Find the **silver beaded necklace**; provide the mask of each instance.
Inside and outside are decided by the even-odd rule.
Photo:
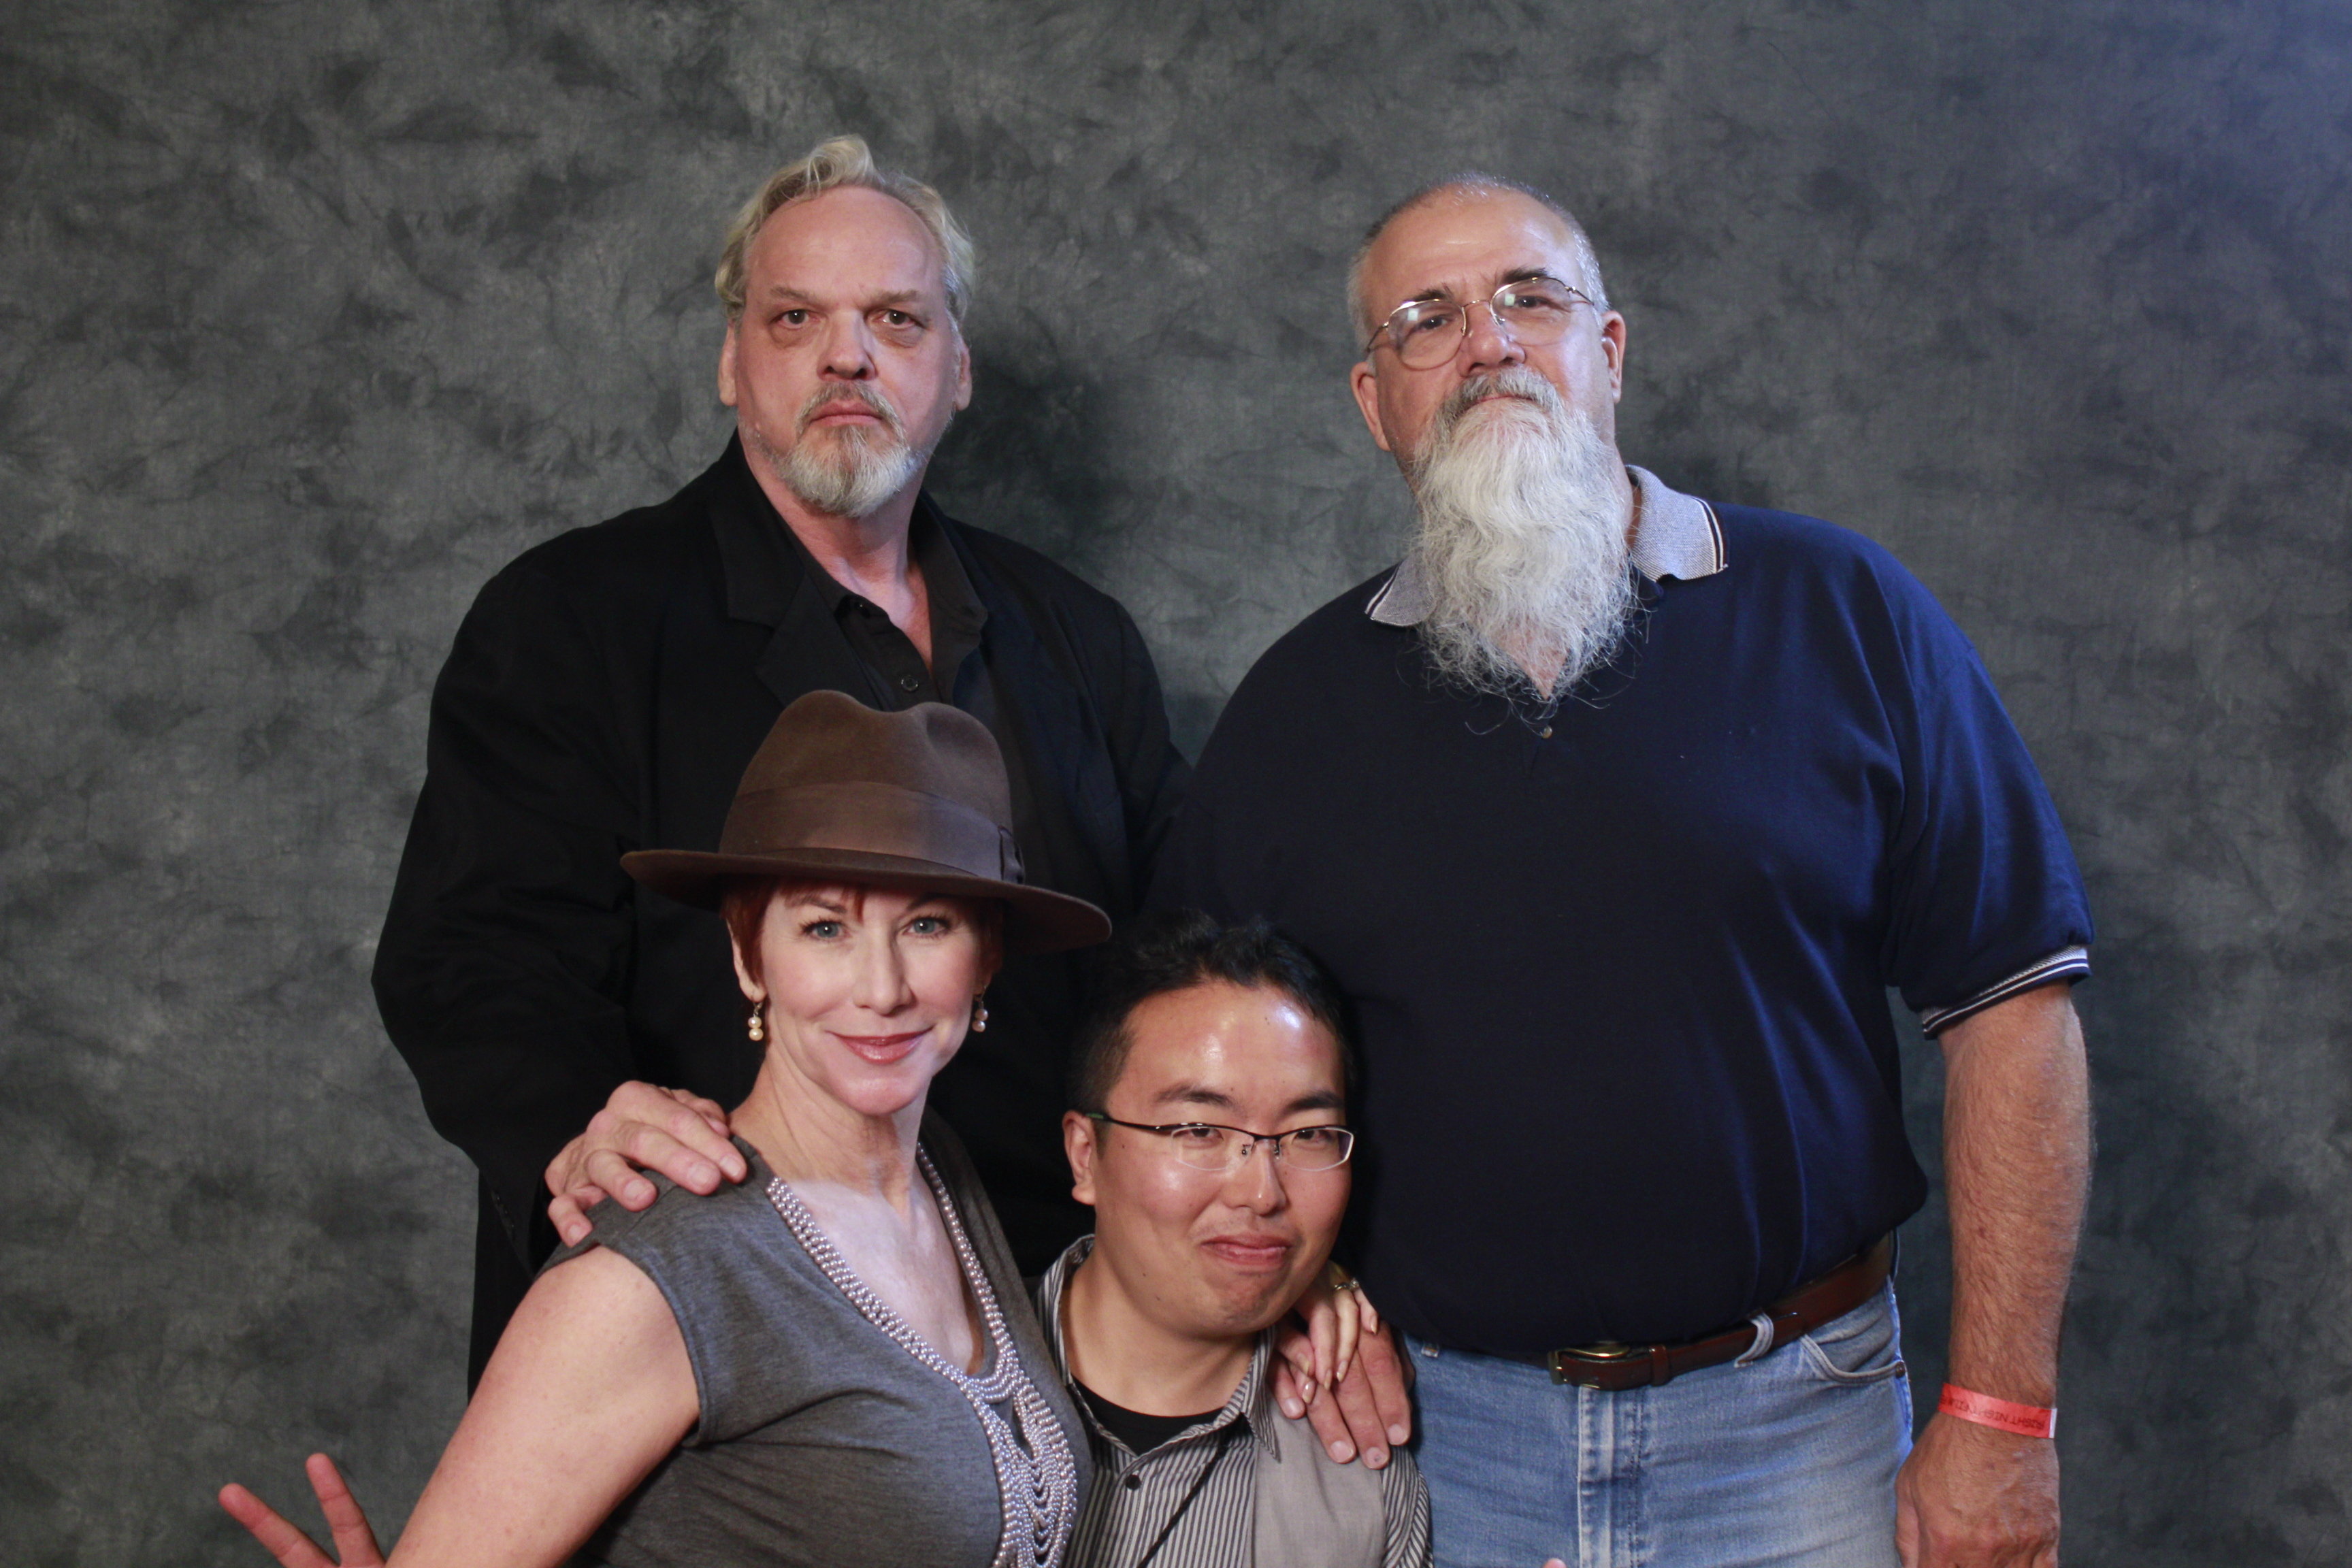
[[[1027,1372],[1012,1339],[1003,1314],[961,1220],[926,1151],[918,1146],[917,1163],[948,1229],[965,1281],[982,1308],[992,1352],[988,1375],[977,1379],[943,1358],[852,1269],[805,1205],[780,1175],[772,1178],[766,1190],[772,1205],[821,1271],[867,1320],[921,1363],[955,1385],[973,1409],[988,1439],[999,1487],[1003,1528],[992,1568],[1054,1568],[1060,1561],[1075,1524],[1077,1497],[1076,1469],[1067,1437]]]

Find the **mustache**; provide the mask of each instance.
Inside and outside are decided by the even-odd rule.
[[[1483,399],[1496,395],[1515,396],[1534,402],[1546,415],[1556,418],[1564,413],[1564,403],[1558,390],[1539,374],[1524,367],[1513,367],[1469,379],[1456,386],[1441,404],[1435,418],[1440,428],[1448,430]]]
[[[897,408],[879,389],[862,382],[849,382],[819,390],[804,404],[796,420],[795,431],[803,432],[817,418],[836,408],[861,407],[878,416],[893,437],[904,440],[904,423]]]
[[[1464,420],[1486,398],[1499,395],[1526,399],[1549,428],[1557,428],[1568,419],[1567,404],[1556,387],[1536,372],[1520,365],[1468,379],[1454,388],[1440,403],[1404,468],[1408,484],[1417,490],[1435,464],[1465,437]]]

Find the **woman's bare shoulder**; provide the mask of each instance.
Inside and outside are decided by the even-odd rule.
[[[613,1248],[591,1245],[540,1275],[525,1297],[499,1345],[501,1353],[518,1332],[546,1350],[561,1347],[587,1360],[619,1353],[634,1354],[658,1344],[674,1346],[681,1367],[686,1368],[684,1345],[670,1304],[652,1278],[639,1265]]]

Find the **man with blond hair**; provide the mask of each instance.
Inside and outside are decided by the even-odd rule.
[[[1375,444],[1397,461],[1421,520],[1406,559],[1312,615],[1265,654],[1224,709],[1170,839],[1153,900],[1273,921],[1328,967],[1354,1013],[1365,1070],[1355,1114],[1369,1173],[1350,1216],[1352,1265],[1417,1366],[1421,1447],[1441,1568],[1516,1562],[1948,1568],[2055,1563],[2059,1517],[2053,1429],[2059,1326],[2089,1165],[2084,1054],[2068,989],[2087,969],[2087,900],[2052,802],[1966,638],[1885,550],[1818,520],[1699,500],[1622,460],[1614,425],[1628,343],[1580,226],[1555,202],[1515,182],[1474,174],[1420,191],[1373,226],[1350,279],[1361,355],[1350,384]],[[1928,1191],[1906,1134],[1890,986],[1943,1047],[1954,1282],[1948,1383],[1916,1448],[1889,1280],[1893,1232]]]
[[[931,453],[973,385],[961,325],[973,287],[972,246],[935,190],[876,164],[862,140],[830,140],[767,181],[730,230],[715,283],[726,311],[717,388],[738,429],[719,460],[668,500],[544,542],[495,575],[466,617],[433,696],[426,772],[373,972],[378,1005],[437,1129],[468,1153],[482,1174],[472,1366],[477,1374],[557,1230],[541,1210],[551,1185],[566,1229],[584,1228],[578,1204],[603,1189],[638,1207],[653,1192],[630,1158],[706,1191],[742,1173],[732,1147],[704,1134],[747,1090],[758,1063],[719,919],[639,889],[619,868],[622,852],[645,847],[712,848],[743,767],[782,709],[808,690],[839,689],[881,709],[948,701],[986,722],[1005,754],[1027,879],[1125,915],[1133,909],[1184,778],[1148,651],[1122,607],[1033,551],[946,517],[921,489]],[[1078,1002],[1067,960],[1009,961],[932,1101],[963,1136],[1025,1268],[1039,1270],[1086,1226],[1059,1151],[1061,1055]]]

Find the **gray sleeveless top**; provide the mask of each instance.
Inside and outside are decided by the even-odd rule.
[[[660,1288],[678,1324],[697,1381],[699,1423],[593,1536],[574,1564],[767,1568],[992,1564],[1005,1518],[988,1430],[963,1390],[870,1321],[796,1237],[768,1194],[773,1172],[740,1140],[751,1176],[705,1199],[656,1177],[656,1203],[635,1215],[608,1201],[590,1211],[593,1235],[551,1258],[550,1268],[600,1244],[635,1263]],[[927,1115],[920,1138],[991,1286],[1021,1363],[1073,1457],[1082,1496],[1089,1460],[1082,1426],[1044,1344],[1012,1255],[961,1146],[942,1122]],[[997,1369],[992,1349],[977,1376],[984,1383]]]

